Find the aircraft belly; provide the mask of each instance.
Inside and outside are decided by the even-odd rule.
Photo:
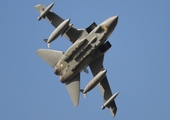
[[[46,41],[48,44],[58,37],[59,35],[63,35],[71,41],[72,45],[68,48],[66,52],[56,51],[57,50],[41,49],[37,50],[37,54],[49,64],[54,69],[54,73],[60,77],[60,82],[65,83],[67,89],[74,106],[76,107],[79,103],[80,91],[80,72],[86,69],[87,66],[89,66],[91,70],[94,77],[86,86],[83,91],[83,95],[92,89],[98,84],[101,92],[104,99],[104,104],[103,102],[102,109],[107,107],[109,108],[113,117],[116,115],[117,108],[114,100],[118,94],[118,92],[113,95],[108,82],[106,74],[106,70],[104,70],[103,62],[105,53],[111,46],[110,42],[105,42],[111,34],[115,28],[118,22],[118,16],[113,16],[107,19],[97,26],[96,23],[92,23],[90,26],[85,29],[78,29],[72,26],[74,25],[70,23],[70,19],[65,20],[55,13],[50,10],[54,6],[54,2],[47,7],[41,4],[36,5],[35,8],[39,11],[40,15],[38,16],[38,20],[45,19],[51,23],[55,28],[55,29]],[[87,70],[84,72],[88,72]]]
[[[63,73],[62,77],[64,81],[68,81],[78,73],[85,69],[90,63],[90,62],[95,59],[93,57],[96,50],[102,43],[100,34],[99,34],[94,33],[90,34],[85,38],[81,40],[77,40],[65,53],[63,56],[62,61],[66,63],[67,63],[66,68],[61,72]]]
[[[79,51],[79,53],[74,56],[74,62],[75,60],[74,64],[75,63],[73,67],[72,65],[72,70],[75,71],[81,71],[85,69],[91,61],[92,59],[93,53],[95,49],[95,46],[94,46],[90,44],[89,44],[83,48]]]

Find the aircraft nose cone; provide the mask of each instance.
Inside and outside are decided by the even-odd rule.
[[[109,27],[114,28],[117,24],[118,20],[118,16],[114,16],[109,18],[106,20],[106,25]]]
[[[113,31],[117,24],[118,20],[118,16],[113,16],[104,21],[101,25],[106,26],[110,29],[110,32]]]

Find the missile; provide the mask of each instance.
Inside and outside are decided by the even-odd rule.
[[[56,2],[51,3],[45,10],[43,8],[43,11],[38,18],[38,20],[40,20],[44,17],[46,17],[44,16],[48,13],[55,3]]]
[[[106,107],[110,104],[111,104],[112,101],[116,98],[119,93],[120,92],[117,92],[109,98],[104,104],[101,108],[102,108],[102,110],[106,108],[104,107]]]
[[[86,98],[86,93],[93,89],[102,79],[103,81],[104,76],[105,77],[107,70],[104,69],[102,70],[89,82],[86,86],[82,93],[83,93],[85,98]]]
[[[50,43],[55,40],[58,36],[63,34],[63,33],[67,28],[70,22],[70,19],[68,19],[64,21],[51,33],[51,34],[48,39],[44,39],[44,40],[48,45],[48,49],[50,47]]]

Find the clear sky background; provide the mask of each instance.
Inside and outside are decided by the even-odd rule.
[[[108,70],[107,75],[113,93],[120,92],[116,99],[116,103],[118,108],[117,114],[115,120],[170,120],[170,31],[170,0],[164,0],[97,0],[87,1],[73,0],[54,0],[55,4],[51,10],[55,12],[65,19],[69,18],[76,28],[85,28],[94,21],[99,24],[110,16],[119,15],[119,20],[115,30],[108,40],[109,40],[113,47],[105,54],[104,67]],[[9,0],[1,0],[0,3],[0,62],[0,120],[86,120],[107,120],[112,119],[110,112],[107,108],[104,110],[100,110],[104,100],[97,86],[92,91],[88,93],[85,100],[81,94],[79,106],[74,108],[64,84],[60,83],[59,78],[53,73],[53,69],[44,62],[35,52],[40,48],[48,48],[43,39],[48,37],[54,29],[48,22],[44,20],[38,21],[37,18],[39,14],[33,6],[41,3],[47,6],[54,1],[44,0],[17,0],[13,1]],[[65,37],[60,37],[50,45],[52,49],[65,51],[71,44]],[[84,88],[89,81],[93,78],[91,74],[81,73],[81,88]]]

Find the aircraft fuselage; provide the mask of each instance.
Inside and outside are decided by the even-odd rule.
[[[104,43],[113,31],[117,23],[117,16],[115,16],[110,18],[109,18],[103,22],[91,31],[85,38],[77,40],[64,54],[57,64],[54,69],[54,72],[55,74],[60,76],[60,80],[62,83],[66,83],[78,73],[85,69],[95,58],[96,60],[95,54],[96,50]],[[99,57],[98,55],[97,57]]]

